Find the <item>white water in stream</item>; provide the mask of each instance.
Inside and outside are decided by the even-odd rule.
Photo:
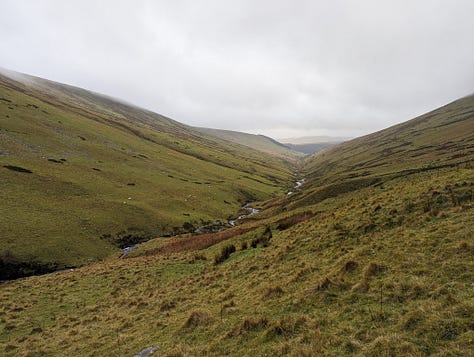
[[[301,178],[301,179],[295,182],[294,191],[293,191],[291,191],[287,192],[287,195],[291,195],[292,194],[297,190],[299,190],[302,185],[304,184],[305,180],[305,178]]]
[[[229,224],[232,226],[235,226],[237,220],[238,220],[251,216],[260,212],[260,210],[249,206],[246,204],[241,208],[247,210],[248,212],[247,214],[243,214],[239,216],[235,219],[231,220],[229,220]]]
[[[126,247],[122,249],[122,256],[121,254],[120,258],[124,258],[125,257],[129,254],[131,253],[131,251],[139,247],[140,245],[140,243],[138,243],[131,246]]]

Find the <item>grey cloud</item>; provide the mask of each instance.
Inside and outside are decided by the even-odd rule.
[[[81,1],[73,2],[40,0],[10,1],[3,1],[0,17],[0,66],[76,85],[124,99],[189,124],[262,133],[278,137],[326,134],[344,136],[364,134],[408,119],[473,91],[474,77],[473,14],[474,3],[468,0],[372,1],[249,1]]]

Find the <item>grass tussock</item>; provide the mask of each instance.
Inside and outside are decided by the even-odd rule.
[[[232,253],[234,253],[236,250],[235,246],[232,244],[222,247],[220,254],[216,255],[214,259],[214,264],[217,265],[222,263],[228,259]]]
[[[271,241],[273,235],[270,227],[266,226],[263,232],[256,237],[250,242],[250,246],[253,248],[257,248],[258,246],[267,247],[270,245],[270,239]]]
[[[266,328],[269,324],[269,322],[267,318],[261,318],[257,319],[251,318],[245,318],[244,320],[229,333],[229,337],[233,337],[240,336],[244,335],[250,332],[259,331]]]
[[[329,279],[328,277],[325,277],[319,281],[315,287],[309,290],[309,292],[316,292],[328,290],[331,286],[335,286],[337,285],[334,280]]]
[[[282,295],[285,293],[284,289],[277,285],[278,286],[271,286],[266,289],[264,296],[264,298],[269,299],[281,296]]]
[[[193,329],[199,326],[205,326],[210,324],[213,320],[212,316],[207,312],[205,311],[193,311],[183,326],[184,329]]]
[[[384,356],[420,356],[424,355],[423,349],[410,342],[406,341],[403,337],[394,333],[392,334],[383,335],[378,337],[367,346],[364,350],[364,355],[373,357]]]
[[[289,338],[299,334],[301,332],[308,328],[309,321],[306,317],[302,316],[295,317],[293,316],[288,316],[280,319],[271,324],[266,333],[266,338],[270,339],[281,338]]]

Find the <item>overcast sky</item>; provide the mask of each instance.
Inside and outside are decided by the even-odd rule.
[[[378,130],[413,117],[474,92],[474,0],[357,0],[306,1],[290,0],[220,0],[92,1],[2,0],[0,4],[0,66],[10,69],[78,86],[120,98],[190,125],[227,129],[266,134],[277,138],[313,135],[356,136]]]

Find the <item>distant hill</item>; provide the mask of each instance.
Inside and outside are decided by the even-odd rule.
[[[307,155],[310,155],[317,152],[329,147],[340,143],[349,139],[343,138],[324,136],[307,136],[309,137],[291,138],[282,139],[279,141],[286,146],[296,151],[302,152]]]
[[[279,139],[280,143],[291,144],[300,145],[304,144],[325,143],[338,143],[349,140],[349,138],[343,137],[320,136],[307,136],[303,137],[291,138],[287,138]]]
[[[24,266],[20,269],[25,273],[79,265],[106,257],[118,252],[118,248],[157,236],[192,231],[201,226],[216,223],[225,224],[228,217],[236,213],[245,201],[265,199],[282,192],[292,174],[292,164],[286,160],[251,149],[246,146],[209,136],[171,119],[106,96],[82,89],[2,69],[0,73],[0,180],[1,184],[0,267],[3,261],[9,266]]]
[[[194,129],[200,132],[229,141],[241,144],[274,156],[280,157],[292,160],[303,157],[301,150],[296,150],[269,137],[262,135],[258,135],[226,130],[195,127]]]
[[[307,155],[310,155],[329,147],[336,145],[338,143],[324,143],[302,144],[292,144],[286,143],[285,145],[289,148],[296,151],[301,152]]]

